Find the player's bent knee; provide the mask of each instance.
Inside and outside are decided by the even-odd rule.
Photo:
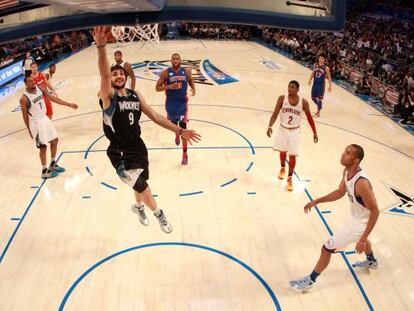
[[[140,176],[139,176],[133,187],[133,189],[137,191],[138,193],[142,193],[143,192],[147,189],[148,185],[145,179]]]

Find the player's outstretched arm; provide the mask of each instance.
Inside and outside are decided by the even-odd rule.
[[[20,103],[22,114],[23,119],[27,129],[28,129],[29,134],[31,138],[33,138],[29,127],[29,120],[27,108],[27,98],[24,96],[22,96],[20,100]]]
[[[78,105],[74,103],[70,103],[63,100],[59,98],[58,97],[51,94],[45,89],[43,89],[39,87],[41,90],[44,96],[45,97],[49,99],[55,103],[56,103],[60,105],[66,106],[73,109],[77,109],[78,107]]]
[[[270,137],[271,137],[272,133],[273,132],[272,127],[277,119],[279,113],[283,104],[284,96],[279,96],[279,97],[275,106],[274,111],[269,121],[267,132],[267,136]]]
[[[111,26],[103,26],[99,27],[93,27],[92,34],[95,41],[98,53],[98,66],[101,78],[100,91],[100,96],[103,102],[103,108],[107,110],[110,106],[110,101],[113,95],[113,91],[111,85],[111,77],[110,66],[108,60],[105,46],[107,42],[107,36],[111,30]]]
[[[201,140],[201,136],[193,130],[188,129],[184,129],[174,124],[166,118],[158,113],[148,105],[142,95],[137,91],[140,101],[140,105],[142,112],[146,115],[155,123],[181,136],[186,139],[192,144],[192,142],[197,143]]]
[[[368,222],[365,230],[362,236],[356,246],[356,250],[358,254],[366,250],[365,249],[368,237],[375,225],[379,216],[379,211],[376,199],[370,183],[368,179],[362,178],[356,182],[355,187],[355,194],[360,196],[366,208],[370,210],[370,214]]]
[[[305,112],[308,122],[313,132],[313,135],[314,143],[317,143],[318,141],[318,137],[314,121],[311,115],[308,101],[305,99],[302,100],[303,104],[303,108]]]
[[[306,204],[304,208],[305,213],[308,213],[311,209],[314,206],[321,203],[330,202],[338,200],[344,196],[346,192],[346,189],[344,180],[342,179],[340,184],[337,190],[334,191],[325,196],[316,199]]]

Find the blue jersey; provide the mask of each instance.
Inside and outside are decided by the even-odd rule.
[[[170,102],[185,102],[187,98],[187,89],[188,83],[187,74],[184,68],[180,67],[180,68],[177,73],[171,68],[167,68],[167,75],[166,85],[170,85],[176,82],[181,84],[181,88],[179,89],[172,89],[174,90],[169,89],[166,91],[167,101],[167,105],[169,101]]]
[[[325,83],[326,73],[326,65],[323,65],[315,64],[314,68],[314,72],[313,83],[316,84],[320,85]]]
[[[176,82],[181,84],[181,89],[166,89],[166,108],[168,117],[171,121],[176,122],[181,121],[186,119],[187,107],[187,94],[188,80],[187,73],[184,68],[180,68],[177,73],[170,67],[167,71],[167,75],[166,84],[170,85]]]

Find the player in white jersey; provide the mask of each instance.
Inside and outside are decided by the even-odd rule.
[[[114,57],[115,63],[111,65],[111,68],[117,65],[118,65],[124,68],[127,74],[127,85],[126,87],[130,89],[135,90],[136,82],[136,78],[133,70],[131,65],[127,62],[122,59],[123,56],[121,51],[118,50],[114,52]]]
[[[287,183],[287,189],[292,192],[293,188],[292,176],[296,163],[296,158],[299,154],[300,136],[300,128],[302,113],[305,112],[309,123],[312,129],[314,142],[317,143],[318,138],[314,122],[310,113],[309,104],[307,100],[302,98],[297,94],[299,90],[299,83],[293,80],[289,82],[288,89],[288,95],[283,95],[279,96],[278,100],[273,113],[270,119],[267,131],[267,136],[270,138],[273,132],[272,127],[276,120],[280,112],[281,116],[280,127],[276,136],[273,149],[280,152],[280,158],[281,168],[278,175],[278,179],[283,179],[285,175],[285,165],[287,154],[289,152],[289,169]]]
[[[69,103],[55,96],[50,95],[47,91],[42,90],[37,86],[33,77],[28,75],[24,80],[26,86],[26,90],[20,100],[20,104],[22,112],[23,119],[31,137],[35,142],[37,148],[39,148],[39,154],[42,167],[42,171],[41,176],[43,179],[55,177],[60,173],[64,172],[64,168],[59,166],[56,162],[56,157],[58,141],[58,138],[56,130],[53,124],[46,114],[46,107],[44,97],[45,96],[55,103],[75,109],[77,109],[77,105],[73,103]],[[50,143],[51,155],[51,162],[48,169],[46,165],[47,161],[46,157],[47,144]]]
[[[345,168],[343,176],[338,189],[325,196],[316,199],[308,203],[304,208],[305,213],[308,213],[312,207],[320,203],[335,201],[341,199],[347,192],[350,202],[351,216],[347,223],[330,238],[322,247],[320,258],[311,274],[301,279],[290,281],[289,286],[293,289],[302,292],[311,289],[316,281],[317,277],[326,269],[329,264],[332,253],[344,250],[351,242],[357,242],[355,249],[358,254],[365,252],[367,259],[361,262],[356,262],[352,267],[362,269],[377,269],[378,263],[374,256],[371,243],[368,238],[376,223],[379,215],[379,212],[375,196],[370,183],[363,171],[359,166],[364,156],[364,152],[363,148],[355,144],[347,146],[341,157],[341,163]]]

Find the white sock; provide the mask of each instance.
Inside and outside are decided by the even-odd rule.
[[[145,206],[144,206],[143,202],[136,202],[135,205],[138,209],[144,209]]]
[[[159,216],[161,212],[161,210],[157,207],[155,211],[154,209],[154,214],[155,216]]]
[[[46,165],[42,165],[42,172],[47,169],[47,166]]]

